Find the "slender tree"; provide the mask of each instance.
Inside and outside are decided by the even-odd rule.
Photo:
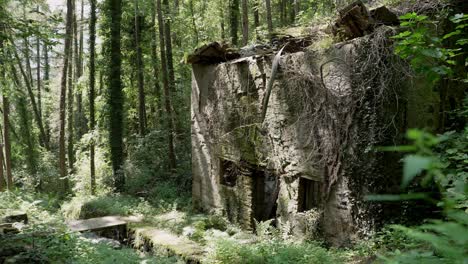
[[[67,144],[68,166],[69,171],[73,173],[75,159],[74,152],[75,126],[78,127],[75,123],[75,120],[79,120],[79,117],[75,115],[74,98],[76,91],[75,87],[79,77],[81,73],[80,69],[79,54],[79,42],[77,22],[76,10],[76,0],[73,0],[72,5],[73,20],[72,24],[73,38],[74,45],[70,46],[70,55],[69,63],[68,76],[68,82],[67,113],[67,122],[68,140]]]
[[[279,7],[280,21],[281,26],[285,26],[286,25],[287,13],[287,1],[289,0],[281,0],[280,3]]]
[[[268,30],[269,35],[271,36],[273,32],[272,14],[271,4],[271,0],[265,0],[266,10],[266,15]]]
[[[142,56],[142,49],[140,41],[140,26],[144,17],[139,15],[138,0],[134,0],[135,22],[135,41],[137,57],[136,60],[138,88],[138,97],[139,105],[138,109],[139,117],[139,132],[140,136],[144,136],[146,132],[146,111],[145,102],[144,79],[144,66]]]
[[[42,110],[41,85],[41,55],[40,50],[41,52],[41,47],[40,43],[41,43],[39,36],[38,36],[36,40],[36,66],[37,64],[36,72],[37,76],[36,74],[37,94],[37,100],[39,115],[42,120]]]
[[[67,78],[68,82],[67,86],[68,92],[66,107],[67,107],[67,136],[68,134],[67,141],[67,145],[68,167],[69,171],[72,172],[73,170],[75,158],[74,157],[74,99],[74,85],[75,85],[74,81],[73,72],[74,68],[73,61],[73,53],[75,49],[72,44],[69,51],[70,57],[68,63],[68,69]],[[73,10],[74,8],[74,2],[73,4]]]
[[[6,188],[6,184],[3,171],[3,167],[4,166],[0,165],[0,170],[1,168],[0,175],[0,192],[4,191]],[[0,148],[0,152],[2,152],[3,154],[2,148]],[[0,162],[0,163],[4,164],[1,161]],[[1,158],[3,158],[2,156]]]
[[[194,5],[193,0],[189,0],[189,8],[191,15],[192,26],[194,33],[196,45],[198,46],[199,40],[199,34],[198,29],[195,18]],[[221,13],[222,15],[222,10]],[[223,29],[223,24],[222,27]]]
[[[259,9],[260,7],[259,0],[254,0],[253,3],[253,7],[254,25],[255,29],[257,30],[257,29],[260,25],[260,20]]]
[[[300,0],[293,0],[294,4],[293,2],[294,7],[293,9],[294,11],[293,23],[295,21],[300,11]]]
[[[25,72],[18,54],[16,50],[14,49],[13,48],[13,53],[14,55],[22,76],[24,80],[27,90],[32,106],[34,114],[35,119],[38,126],[40,135],[41,143],[46,149],[49,149],[48,139],[44,128],[42,119],[37,106],[36,100],[30,80],[31,80],[26,72]],[[12,42],[11,40],[12,44],[14,44],[13,40]]]
[[[91,193],[93,196],[96,192],[96,187],[95,164],[95,141],[94,137],[95,121],[95,71],[96,73],[95,65],[95,61],[96,51],[95,47],[96,39],[96,0],[90,0],[90,29],[89,50],[90,54],[89,69],[89,85],[90,83],[89,92],[89,117],[90,115],[89,123],[90,129],[93,134],[93,137],[90,142],[90,177]]]
[[[156,125],[163,115],[163,110],[161,96],[161,90],[159,76],[158,60],[157,49],[157,35],[158,33],[156,25],[156,4],[153,0],[151,6],[152,7],[151,18],[151,23],[153,26],[151,33],[152,38],[151,45],[151,54],[153,73],[153,80],[155,100],[157,111],[157,118],[155,123]]]
[[[175,78],[173,62],[172,38],[171,31],[171,12],[168,0],[163,0],[164,12],[164,26],[165,42],[167,61],[167,67],[169,82],[169,88],[171,92],[175,92]]]
[[[84,37],[83,30],[84,8],[84,2],[85,1],[81,0],[81,13],[80,18],[81,19],[77,20],[77,8],[75,7],[74,31],[75,45],[75,69],[74,73],[75,75],[74,79],[75,85],[83,74],[83,45]],[[77,89],[74,89],[74,93],[76,98],[75,125],[75,134],[78,141],[86,131],[86,124],[85,115],[83,111],[82,94],[81,90]]]
[[[5,154],[5,165],[6,175],[8,186],[11,190],[13,186],[13,181],[11,165],[11,146],[9,132],[10,134],[10,123],[9,114],[10,110],[9,101],[8,97],[6,96],[4,91],[2,96],[3,102],[3,122],[4,120],[3,131],[4,144]]]
[[[0,183],[0,190],[1,192],[4,188],[4,162],[3,149],[3,145],[4,144],[0,143]],[[8,186],[9,190],[12,190],[12,186],[13,184],[8,183]]]
[[[2,84],[2,91],[3,99],[4,101],[6,91],[5,90],[5,75],[6,77],[4,66],[4,57],[3,36],[2,37],[3,29],[0,24],[0,76],[2,80],[0,84]],[[5,190],[6,184],[5,178],[3,172],[3,167],[0,167],[0,192]],[[4,119],[4,126],[9,121]],[[1,151],[3,146],[0,146],[0,151]]]
[[[32,86],[34,86],[34,80],[32,76],[31,58],[30,53],[30,45],[28,37],[24,37],[23,39],[23,43],[24,47],[23,48],[23,52],[25,63],[27,78],[28,78],[31,85]]]
[[[63,66],[61,80],[61,90],[60,97],[59,114],[60,118],[59,141],[59,161],[60,175],[63,182],[63,191],[66,193],[69,189],[69,183],[67,174],[66,157],[65,136],[66,114],[67,83],[68,70],[70,58],[72,54],[71,45],[72,47],[73,30],[72,26],[73,16],[73,5],[72,0],[67,0],[66,30],[65,36],[64,51]]]
[[[221,39],[224,40],[226,39],[225,24],[225,6],[224,1],[221,1],[220,4],[221,7],[219,11],[220,13],[220,18],[221,22],[220,23],[221,35]]]
[[[173,137],[174,129],[173,116],[171,103],[169,83],[166,60],[167,60],[165,48],[166,47],[165,42],[164,26],[163,21],[163,16],[161,4],[161,0],[157,0],[157,12],[159,31],[160,47],[160,51],[162,74],[163,81],[164,101],[166,113],[166,119],[168,127],[168,145],[169,167],[172,171],[176,168],[176,160],[174,146],[174,141]]]
[[[43,80],[43,89],[46,93],[50,91],[49,86],[50,73],[49,54],[49,47],[46,41],[44,39],[43,44],[43,55],[44,59]],[[46,118],[47,113],[42,113],[42,120],[46,120],[46,122],[44,122],[45,135],[47,139],[48,142],[50,138],[50,128],[49,123],[48,123]]]
[[[248,12],[249,14],[248,5],[248,0],[242,0],[242,30],[243,36],[242,43],[243,45],[247,45],[248,44],[249,36],[249,21]]]
[[[110,13],[110,32],[109,49],[110,53],[109,86],[109,94],[110,94],[108,103],[110,107],[109,130],[109,138],[111,151],[111,160],[114,178],[115,190],[118,192],[124,191],[125,179],[122,169],[123,161],[123,122],[124,114],[123,103],[124,103],[122,87],[121,74],[122,61],[121,56],[121,31],[122,9],[122,0],[107,0]]]
[[[0,30],[0,75],[3,81],[1,84],[3,84],[2,91],[3,115],[3,144],[5,152],[5,163],[4,165],[6,173],[7,185],[10,190],[13,188],[13,180],[11,168],[11,148],[9,132],[10,122],[9,115],[10,109],[8,97],[5,83],[6,81],[6,64],[5,66],[6,55],[4,49],[4,39],[1,33],[3,33],[3,29],[1,27]],[[3,172],[0,178],[0,192],[5,188]],[[0,151],[2,151],[0,147]]]
[[[44,63],[44,79],[43,77],[44,83],[44,88],[47,92],[48,90],[48,86],[50,77],[50,71],[49,56],[48,52],[49,48],[47,43],[44,41],[43,45]]]
[[[239,0],[230,0],[229,13],[230,30],[230,34],[231,40],[233,45],[238,45],[238,37],[239,17]]]

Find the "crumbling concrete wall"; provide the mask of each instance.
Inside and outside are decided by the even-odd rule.
[[[364,195],[385,191],[395,191],[400,179],[399,154],[374,151],[376,146],[399,144],[403,140],[401,136],[410,125],[411,119],[424,120],[437,120],[437,111],[427,111],[430,107],[418,107],[418,93],[411,92],[409,78],[391,66],[399,60],[394,57],[384,32],[378,33],[335,45],[325,50],[307,49],[303,51],[282,56],[280,64],[280,74],[274,84],[264,122],[261,122],[261,108],[268,80],[271,75],[272,56],[254,56],[235,60],[216,65],[193,65],[192,102],[192,133],[193,201],[196,208],[206,211],[224,213],[230,220],[248,228],[253,228],[253,219],[264,220],[270,217],[269,211],[273,210],[277,225],[285,232],[306,238],[319,234],[332,244],[339,246],[347,245],[363,234],[369,233],[376,224],[376,219],[395,212],[364,201]],[[301,179],[311,180],[320,200],[311,208],[301,210]],[[261,171],[265,172],[259,186],[258,176]]]

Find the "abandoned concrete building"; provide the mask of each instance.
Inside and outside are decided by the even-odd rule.
[[[369,34],[335,44],[326,44],[330,37],[317,28],[306,34],[310,37],[291,38],[276,47],[276,52],[264,53],[263,49],[247,55],[227,53],[219,42],[205,46],[191,62],[193,69],[192,98],[192,149],[193,201],[196,208],[204,211],[221,213],[244,228],[253,229],[256,221],[274,219],[277,227],[298,237],[307,238],[318,234],[334,245],[347,245],[358,237],[370,233],[378,220],[399,212],[365,201],[365,194],[397,192],[401,173],[398,153],[378,151],[377,147],[402,144],[406,129],[413,127],[438,127],[442,121],[439,109],[442,105],[439,92],[417,88],[426,86],[407,75],[407,66],[394,55],[389,37],[394,33],[395,27],[381,26]],[[277,78],[271,80],[272,59],[283,43],[288,43],[280,59]],[[269,80],[273,85],[271,96],[265,105],[264,100]],[[262,107],[266,107],[266,116],[262,118]]]

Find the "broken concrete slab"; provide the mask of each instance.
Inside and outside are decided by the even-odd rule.
[[[73,231],[78,232],[92,232],[100,236],[108,238],[115,239],[121,241],[127,238],[127,222],[123,220],[121,216],[108,216],[104,217],[94,218],[83,220],[78,220],[72,221],[68,223],[68,227]]]
[[[2,222],[6,223],[10,223],[21,222],[25,224],[28,224],[28,217],[26,213],[22,212],[18,212],[13,214],[5,216],[1,221]]]

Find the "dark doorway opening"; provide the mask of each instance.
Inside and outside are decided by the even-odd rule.
[[[226,160],[220,159],[220,184],[226,186],[233,187],[236,185],[237,179],[240,173],[238,167],[234,162]]]
[[[301,177],[299,181],[299,187],[298,208],[298,212],[302,212],[310,210],[318,207],[320,202],[320,198],[321,182],[312,180],[310,179]]]
[[[252,183],[253,185],[252,202],[255,220],[260,221],[264,221],[272,219],[276,217],[277,200],[279,191],[279,183],[278,179],[276,175],[270,172],[264,170],[260,170],[254,169],[252,172]]]

